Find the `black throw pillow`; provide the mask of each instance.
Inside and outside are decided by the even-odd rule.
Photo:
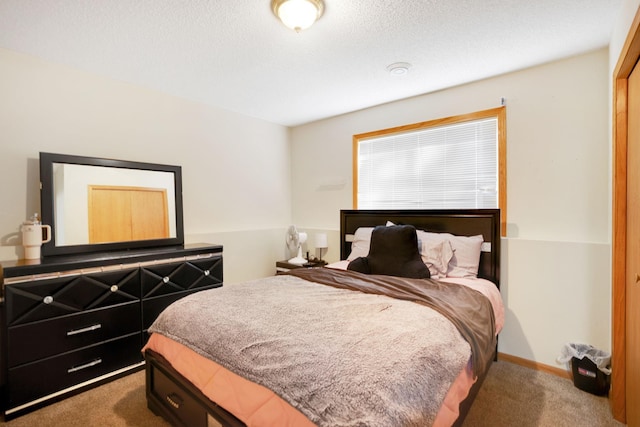
[[[350,270],[360,272],[366,274],[371,274],[370,268],[368,264],[368,258],[366,257],[359,257],[354,259],[348,264],[347,269]]]
[[[411,225],[396,225],[392,226],[379,226],[374,228],[371,237],[369,254],[365,257],[359,257],[350,262],[347,269],[367,274],[373,274],[388,275],[411,278],[430,278],[430,272],[422,260],[418,248],[417,233],[415,227]]]

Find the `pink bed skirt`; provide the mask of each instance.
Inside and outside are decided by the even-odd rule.
[[[200,355],[187,347],[157,333],[152,335],[144,349],[150,349],[161,355],[180,373],[212,401],[224,408],[250,427],[292,427],[315,426],[308,418],[273,392],[265,387],[250,381],[226,369],[215,362]],[[467,396],[474,382],[469,363],[460,373],[447,394],[436,418],[434,426],[451,426],[459,416],[459,405]]]

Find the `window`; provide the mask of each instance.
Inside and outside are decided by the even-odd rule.
[[[502,235],[505,235],[506,213],[506,116],[505,106],[494,109],[357,135],[353,136],[354,164],[354,207],[362,209],[390,209],[501,208]]]

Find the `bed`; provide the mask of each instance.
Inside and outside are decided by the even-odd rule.
[[[497,209],[468,210],[344,210],[340,211],[341,261],[320,269],[297,269],[287,274],[201,292],[174,303],[153,323],[150,340],[145,347],[147,403],[150,409],[174,425],[197,426],[268,426],[461,425],[497,353],[497,336],[505,316],[499,292],[500,256],[500,215]],[[424,259],[434,280],[364,274],[345,268],[356,259],[366,258],[371,232],[378,226],[392,227],[411,224],[417,231],[418,246],[431,254]],[[463,256],[470,241],[479,250],[475,274],[451,272],[465,267]]]

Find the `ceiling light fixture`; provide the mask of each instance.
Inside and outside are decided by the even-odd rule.
[[[324,4],[322,0],[272,0],[271,5],[273,12],[282,22],[287,27],[299,32],[310,27],[316,20],[320,18],[324,10]]]
[[[387,71],[392,75],[397,76],[401,76],[407,74],[411,65],[411,64],[404,62],[396,62],[398,63],[389,64],[391,65],[387,66]]]

